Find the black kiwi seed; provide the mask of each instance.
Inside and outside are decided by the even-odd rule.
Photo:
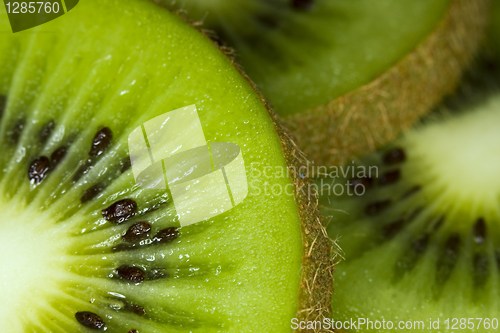
[[[255,18],[261,23],[261,24],[270,29],[274,29],[278,27],[279,23],[275,17],[271,15],[260,15]]]
[[[128,242],[133,243],[141,240],[147,237],[149,232],[151,231],[151,226],[148,222],[144,221],[141,221],[130,226],[123,237],[124,240]]]
[[[134,200],[130,199],[124,199],[114,203],[107,208],[101,211],[104,218],[108,221],[116,223],[121,223],[129,219],[134,216],[137,212],[137,204]]]
[[[314,3],[314,0],[291,0],[291,6],[293,9],[300,10],[307,10],[311,9]]]
[[[103,127],[105,128],[100,129],[95,135],[92,142],[91,148],[89,154],[90,157],[97,157],[103,154],[110,144],[112,139],[112,131],[107,127]]]
[[[63,146],[58,148],[52,153],[50,158],[52,167],[54,167],[58,165],[64,158],[66,155],[67,151],[67,147]]]
[[[446,218],[445,215],[441,215],[440,217],[435,219],[433,223],[431,224],[432,228],[431,226],[433,232],[437,232],[441,227],[443,225]]]
[[[474,241],[478,244],[480,244],[484,243],[485,239],[486,239],[487,229],[485,221],[483,218],[479,218],[476,222],[473,228]]]
[[[82,325],[88,328],[96,330],[105,330],[106,328],[105,322],[103,321],[101,317],[94,313],[86,311],[81,311],[83,312],[77,312],[75,315],[76,320]]]
[[[488,259],[488,257],[482,253],[476,253],[473,259],[474,275],[474,282],[476,286],[481,286],[485,284],[489,276],[489,271],[490,267]]]
[[[430,240],[430,236],[427,232],[412,241],[410,246],[400,260],[396,261],[395,274],[395,279],[398,280],[399,279],[414,268],[419,260],[427,249]]]
[[[385,173],[380,177],[379,182],[380,185],[388,185],[393,184],[400,180],[401,176],[401,174],[400,170],[393,170]]]
[[[124,280],[126,280],[137,284],[143,282],[145,279],[145,273],[141,268],[133,266],[124,265],[119,267],[118,267],[116,271],[118,276],[119,277]]]
[[[452,234],[447,240],[445,244],[445,251],[446,257],[454,257],[454,258],[458,257],[458,253],[460,248],[461,242],[460,236],[457,234]]]
[[[419,192],[422,188],[420,185],[416,185],[408,190],[408,191],[403,194],[401,198],[404,199],[405,199]]]
[[[28,177],[31,183],[35,185],[36,185],[42,182],[47,176],[50,170],[51,163],[50,162],[49,158],[45,156],[41,156],[33,161],[30,165],[28,171]]]
[[[92,167],[93,163],[94,162],[90,159],[88,159],[78,168],[73,177],[73,181],[78,181],[81,177],[89,172]]]
[[[38,136],[40,141],[42,144],[46,142],[49,137],[50,137],[52,133],[55,128],[55,122],[52,120],[51,120],[47,122],[41,129]]]
[[[406,214],[406,218],[409,222],[410,221],[415,219],[422,213],[423,209],[422,207],[418,207],[414,209],[408,214]]]
[[[113,252],[128,251],[136,248],[135,245],[136,244],[120,243],[113,247],[112,250]]]
[[[384,164],[388,165],[392,165],[401,163],[405,161],[406,159],[406,155],[405,151],[401,148],[395,148],[386,152],[383,156],[383,160]]]
[[[138,333],[140,332],[136,329],[132,329],[127,332],[129,333]]]
[[[384,210],[390,205],[391,201],[389,200],[382,200],[384,201],[379,201],[373,202],[367,205],[365,209],[365,213],[370,216],[373,216],[378,214]]]
[[[85,190],[80,199],[81,203],[85,203],[93,199],[105,188],[103,184],[99,183],[97,184],[96,184],[86,190]]]
[[[373,178],[369,177],[362,177],[358,178],[350,179],[349,184],[351,188],[355,188],[358,186],[362,186],[366,189],[369,189],[373,184]]]
[[[413,251],[417,254],[423,254],[426,250],[429,243],[430,237],[430,235],[429,234],[425,234],[423,235],[412,242],[412,247]]]
[[[453,234],[445,241],[444,247],[437,264],[438,269],[436,279],[437,277],[437,282],[441,284],[447,281],[451,274],[457,262],[461,245],[461,240],[459,234]]]
[[[131,166],[131,161],[129,156],[127,156],[121,160],[120,163],[120,172],[123,173],[127,171]]]
[[[384,238],[390,239],[397,235],[402,229],[404,226],[406,221],[403,219],[399,219],[395,221],[388,224],[384,226],[382,231]]]
[[[424,253],[427,249],[429,243],[430,237],[430,235],[426,233],[416,239],[411,243],[412,251],[416,254],[420,255]]]
[[[11,144],[12,145],[17,144],[20,138],[25,126],[25,118],[21,118],[16,121],[16,122],[10,131],[7,132],[7,142]]]
[[[3,115],[6,107],[7,101],[7,100],[6,96],[2,95],[0,95],[0,119]]]
[[[125,310],[131,312],[140,316],[144,316],[146,313],[145,309],[141,306],[135,304],[131,304],[127,303],[125,306]]]
[[[157,242],[162,243],[166,243],[174,240],[179,237],[179,232],[177,228],[173,227],[169,227],[161,230],[155,235],[154,240]]]

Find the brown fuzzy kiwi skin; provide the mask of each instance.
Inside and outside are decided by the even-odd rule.
[[[308,165],[307,159],[281,124],[275,119],[276,126],[280,136],[282,145],[289,168],[289,172],[295,184],[296,196],[302,223],[303,254],[299,303],[299,309],[296,316],[299,321],[316,321],[331,317],[331,301],[333,294],[333,272],[335,263],[339,254],[338,248],[335,242],[330,239],[325,228],[323,219],[318,213],[318,197],[309,184],[309,179],[298,174],[299,167]],[[318,329],[319,330],[303,330],[298,332],[317,333],[327,331]]]
[[[307,111],[285,117],[284,122],[295,136],[297,143],[315,163],[325,165],[343,165],[356,157],[373,150],[394,139],[404,130],[408,128],[422,116],[433,109],[444,97],[455,89],[465,68],[470,65],[482,41],[487,22],[490,0],[452,0],[446,16],[437,27],[417,48],[372,82],[326,104]]]

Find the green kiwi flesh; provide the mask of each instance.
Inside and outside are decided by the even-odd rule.
[[[366,1],[296,0],[254,1],[154,0],[175,8],[182,8],[190,18],[215,31],[219,37],[235,50],[236,58],[269,100],[274,110],[284,118],[299,144],[312,160],[325,164],[342,163],[342,159],[363,153],[395,138],[400,131],[408,127],[419,117],[432,109],[457,83],[462,70],[469,62],[476,49],[486,21],[487,1],[449,0],[400,1],[396,0]]]
[[[281,133],[254,89],[217,48],[193,28],[149,1],[85,0],[64,16],[31,30],[12,34],[2,5],[0,16],[0,205],[0,323],[4,332],[80,332],[101,331],[130,333],[183,332],[290,332],[290,318],[327,313],[329,305],[321,301],[330,297],[328,240],[323,236],[314,205],[302,193],[291,191],[269,194],[268,189],[289,189],[304,184],[291,173],[279,177],[267,175],[266,169],[288,170],[289,163],[299,161],[296,149]],[[135,182],[127,143],[130,134],[150,119],[189,105],[195,105],[208,143],[229,142],[239,146],[245,163],[248,193],[242,202],[226,212],[195,224],[181,227],[170,191],[143,189]],[[320,293],[309,277],[318,275],[323,283]],[[194,199],[182,203],[189,207],[199,203]],[[190,145],[189,135],[185,135],[182,144]]]
[[[496,175],[500,169],[500,94],[497,90],[470,103],[461,102],[461,110],[436,117],[409,132],[386,148],[365,158],[361,162],[345,166],[350,169],[347,179],[337,180],[337,184],[347,184],[351,189],[351,194],[325,197],[324,213],[331,216],[330,235],[337,238],[346,258],[337,266],[334,278],[333,317],[340,321],[365,317],[372,322],[391,321],[395,326],[401,321],[420,326],[419,332],[498,332],[500,267],[500,184]],[[389,326],[379,326],[377,330],[362,325],[356,332],[374,331],[381,332],[392,332]]]

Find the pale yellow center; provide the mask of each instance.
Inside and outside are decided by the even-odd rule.
[[[0,305],[0,323],[14,332],[23,332],[23,327],[22,323],[36,317],[37,310],[47,306],[51,298],[50,294],[57,293],[59,280],[64,271],[64,243],[61,239],[62,228],[51,226],[51,217],[46,213],[41,213],[34,209],[18,206],[13,202],[1,202],[0,207]]]

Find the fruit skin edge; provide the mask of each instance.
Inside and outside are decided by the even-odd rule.
[[[352,158],[373,150],[392,140],[440,103],[443,96],[449,94],[456,88],[464,71],[473,60],[476,53],[481,44],[486,26],[491,0],[453,0],[446,17],[433,32],[412,52],[405,57],[401,61],[370,83],[359,88],[326,104],[304,112],[284,117],[284,122],[296,138],[297,143],[312,160],[321,165],[342,165],[349,162]]]
[[[326,227],[328,220],[319,213],[319,194],[310,186],[312,182],[309,176],[298,174],[300,170],[312,163],[297,145],[293,136],[278,115],[273,113],[264,97],[257,89],[255,84],[242,69],[229,53],[224,52],[231,59],[233,64],[258,94],[262,102],[266,107],[273,122],[280,139],[289,174],[295,186],[295,197],[299,210],[303,241],[303,250],[299,302],[299,308],[296,315],[297,320],[305,322],[332,317],[333,277],[335,266],[341,255],[341,250],[336,242],[328,234]],[[306,333],[314,333],[335,332],[317,328],[313,330],[307,329],[295,331]]]
[[[295,184],[297,198],[302,223],[303,253],[299,302],[300,308],[297,314],[298,320],[306,322],[316,320],[320,318],[330,318],[332,314],[331,302],[333,295],[333,275],[335,263],[338,259],[340,251],[337,244],[329,237],[325,225],[325,220],[318,213],[318,194],[311,191],[309,179],[302,177],[297,172],[301,166],[307,165],[308,161],[287,132],[286,129],[278,130],[280,135],[290,173]],[[318,328],[313,330],[298,330],[298,332],[311,332],[318,333],[326,331]],[[278,128],[282,126],[277,122]]]

